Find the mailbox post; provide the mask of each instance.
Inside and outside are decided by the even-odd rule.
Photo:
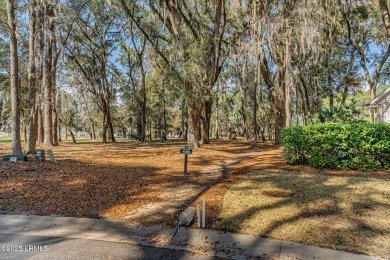
[[[37,149],[35,153],[35,156],[34,161],[39,162],[44,162],[45,160],[45,150],[39,149]]]
[[[188,146],[183,147],[185,148],[180,149],[180,153],[185,155],[184,168],[184,174],[187,175],[188,173],[187,169],[188,159],[188,154],[192,154],[192,150],[188,148],[190,147]]]

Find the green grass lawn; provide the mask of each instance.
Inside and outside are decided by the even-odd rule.
[[[213,227],[224,230],[297,242],[352,252],[378,256],[390,257],[390,180],[358,177],[346,177],[278,171],[278,172],[261,171],[250,174],[236,184],[226,193],[220,220]]]
[[[0,144],[2,143],[6,144],[4,143],[11,143],[12,139],[11,135],[6,135],[8,136],[0,136]],[[21,140],[21,142],[24,142],[24,139],[22,135]]]

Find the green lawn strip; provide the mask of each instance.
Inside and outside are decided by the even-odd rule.
[[[214,224],[214,228],[246,234],[273,238],[364,254],[390,257],[390,180],[355,177],[342,177],[278,171],[262,171],[251,173],[231,187],[225,195],[223,209],[219,221]]]

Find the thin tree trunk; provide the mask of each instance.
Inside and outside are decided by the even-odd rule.
[[[92,135],[91,134],[92,140],[96,140],[95,125],[95,124],[93,121],[91,125],[91,129]]]
[[[54,81],[53,87],[53,91],[52,95],[53,99],[53,110],[52,108],[53,116],[53,144],[54,146],[58,146],[59,145],[58,142],[58,115],[56,105],[57,107],[57,97],[56,83],[55,77],[53,77],[53,83]],[[54,69],[54,73],[56,70],[57,69]],[[54,74],[55,76],[55,73]]]
[[[147,103],[146,90],[146,80],[145,73],[144,69],[143,64],[141,64],[142,82],[142,95],[141,114],[142,112],[141,119],[141,140],[144,141],[145,141],[146,135],[146,110],[147,106],[146,101]],[[141,61],[142,62],[142,57],[140,57]]]
[[[71,136],[73,144],[74,143],[76,143],[76,139],[74,134],[72,130],[70,129],[69,128],[69,132]]]
[[[36,148],[37,134],[37,116],[36,109],[37,111],[36,96],[36,83],[35,54],[35,44],[36,22],[36,0],[31,0],[29,10],[29,66],[28,70],[29,70],[28,74],[29,88],[29,104],[31,109],[29,119],[29,135],[27,149],[27,153],[31,153],[35,152]]]
[[[257,146],[257,138],[258,134],[257,127],[257,85],[255,82],[254,86],[253,101],[253,135],[254,133],[253,140],[253,145],[256,146]]]
[[[12,154],[22,154],[20,135],[20,109],[18,72],[18,58],[17,47],[16,24],[15,15],[14,0],[7,0],[7,8],[8,24],[10,39],[10,72],[11,94],[11,109],[12,107],[11,116],[12,138]]]
[[[166,132],[166,108],[165,91],[164,86],[163,79],[161,76],[161,82],[162,106],[162,119],[161,140],[162,142],[167,141]]]
[[[243,83],[240,77],[241,76],[237,76],[239,77],[238,83],[240,91],[240,99],[241,103],[240,110],[242,124],[243,130],[243,135],[246,142],[249,138],[249,135],[247,119],[246,114],[246,92],[243,86]]]
[[[291,104],[291,98],[290,94],[291,90],[291,66],[290,47],[289,38],[287,34],[286,36],[286,44],[285,49],[286,53],[285,56],[285,87],[286,88],[285,95],[286,93],[285,98],[286,120],[285,124],[287,127],[290,126],[291,122],[291,107],[290,102]],[[286,22],[286,29],[289,25],[289,20],[287,17]]]
[[[58,146],[59,145],[58,140],[59,140],[58,125],[58,115],[56,110],[53,106],[53,144],[54,146]]]
[[[210,126],[212,110],[212,101],[210,100],[206,100],[204,103],[204,105],[205,117],[203,121],[202,138],[203,144],[210,144]]]
[[[308,85],[305,78],[304,78],[302,74],[299,65],[298,68],[297,73],[301,82],[302,90],[301,94],[302,94],[303,101],[302,101],[305,106],[306,115],[306,119],[307,123],[304,124],[306,124],[311,121],[312,116],[311,112],[312,110],[311,106],[312,107],[310,100],[308,89]]]
[[[52,124],[53,130],[53,138],[52,142],[54,146],[58,146],[58,126],[57,99],[58,101],[57,92],[57,83],[56,79],[57,71],[57,61],[56,56],[57,58],[57,52],[56,48],[57,42],[55,34],[55,28],[53,25],[53,31],[51,32],[53,36],[53,42],[52,46],[53,50],[52,61],[52,73],[51,75],[52,79],[51,81],[52,85],[51,90],[52,110],[52,116],[53,120]]]
[[[151,115],[151,111],[149,111],[149,140],[152,141],[152,122]]]
[[[333,108],[334,107],[334,103],[333,86],[332,77],[331,73],[330,68],[328,68],[327,77],[328,88],[329,104],[330,108]]]
[[[232,132],[233,128],[232,124],[229,120],[228,122],[228,138],[231,139],[232,139],[232,134],[233,130]]]
[[[216,105],[216,113],[215,130],[215,138],[218,139],[219,139],[219,102],[218,91],[220,90],[217,90]]]
[[[107,113],[106,109],[104,108],[102,112],[103,113],[103,117],[102,132],[102,141],[103,143],[107,143],[107,117],[106,113]]]
[[[182,116],[181,114],[182,120],[182,124],[181,128],[182,134],[181,138],[186,140],[187,139],[188,131],[188,109],[186,105],[186,98],[183,98],[182,105],[182,109],[181,107],[182,112]]]
[[[111,118],[110,107],[109,108],[109,103],[108,103],[106,108],[107,110],[107,125],[109,132],[109,137],[110,141],[114,143],[116,142],[114,134],[114,130]]]
[[[61,142],[62,142],[61,129],[61,125],[59,121],[58,126],[58,141]]]
[[[53,145],[53,129],[52,127],[53,123],[52,110],[53,106],[52,102],[53,74],[52,61],[53,57],[53,47],[54,13],[54,5],[52,0],[47,3],[46,10],[46,29],[45,64],[43,79],[44,91],[44,124],[45,128],[44,130],[45,134],[44,139],[44,145],[49,146]]]
[[[37,139],[39,144],[43,144],[44,140],[44,132],[43,111],[43,92],[44,94],[43,88],[43,84],[44,62],[45,41],[44,37],[45,25],[44,21],[45,17],[43,4],[40,4],[38,10],[38,52],[37,62],[38,66],[38,78],[36,86],[37,88],[37,127]]]

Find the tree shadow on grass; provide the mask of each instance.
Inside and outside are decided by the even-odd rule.
[[[390,212],[390,201],[385,199],[390,193],[375,187],[362,190],[366,184],[373,180],[364,178],[340,177],[321,175],[316,176],[287,172],[278,173],[272,172],[264,172],[250,175],[247,179],[231,188],[231,193],[227,199],[231,212],[225,211],[219,221],[215,223],[214,227],[228,231],[249,233],[255,235],[275,238],[327,247],[345,251],[389,257],[390,248],[389,244],[390,230],[390,224],[387,219]],[[288,192],[292,196],[271,196],[283,192]],[[233,197],[238,205],[233,205],[231,201]],[[238,206],[241,202],[244,206]]]

